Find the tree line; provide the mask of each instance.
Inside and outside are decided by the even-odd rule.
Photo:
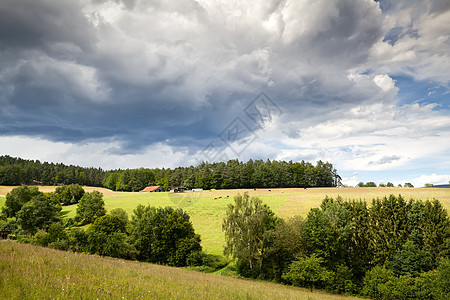
[[[380,299],[450,299],[450,222],[446,211],[438,200],[406,200],[400,195],[374,199],[369,208],[365,201],[357,200],[348,201],[326,197],[319,208],[312,208],[306,218],[297,217],[287,220],[280,219],[259,199],[246,194],[235,197],[235,204],[229,204],[223,228],[226,238],[225,254],[235,259],[240,276],[276,281],[303,287],[324,289],[333,292],[359,295]]]
[[[138,191],[148,186],[159,185],[166,191],[175,186],[182,186],[188,188],[219,189],[254,188],[320,187],[332,187],[340,185],[341,178],[331,163],[319,161],[314,165],[312,163],[303,161],[299,162],[270,160],[265,161],[259,160],[243,162],[236,159],[225,162],[210,163],[203,162],[196,166],[171,168],[146,168],[105,171],[99,168],[85,168],[77,166],[49,163],[36,160],[28,160],[6,156],[0,156],[0,185],[67,185],[74,184],[103,187],[116,191]]]
[[[138,191],[149,185],[160,185],[166,191],[175,186],[182,186],[187,188],[220,189],[255,188],[277,188],[300,187],[333,187],[339,185],[341,179],[336,170],[331,163],[319,161],[315,165],[304,161],[300,162],[269,160],[250,160],[244,163],[236,159],[226,162],[209,163],[203,162],[197,166],[183,167],[178,167],[174,169],[133,169],[108,171],[105,175],[104,186],[109,189],[120,191]]]
[[[44,162],[42,163],[38,160],[28,160],[5,155],[0,157],[0,185],[64,185],[75,184],[102,187],[105,172],[99,168],[86,168],[70,165],[68,166],[61,163],[52,163]]]

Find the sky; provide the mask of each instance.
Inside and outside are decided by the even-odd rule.
[[[201,161],[268,159],[315,162],[319,160],[331,162],[343,178],[343,183],[352,186],[366,181],[422,186],[426,183],[441,184],[450,182],[450,0],[390,0],[386,1],[316,0],[283,0],[239,1],[187,0],[171,1],[141,0],[1,0],[0,5],[0,154],[31,159],[107,169],[148,167],[155,168],[196,165]]]

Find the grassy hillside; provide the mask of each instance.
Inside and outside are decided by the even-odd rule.
[[[310,208],[319,206],[321,202],[326,195],[333,197],[341,196],[345,199],[363,199],[370,202],[373,198],[382,197],[391,194],[401,194],[407,199],[411,198],[424,200],[435,198],[441,201],[446,209],[450,211],[450,189],[426,188],[343,188],[275,189],[219,190],[196,192],[189,192],[180,194],[162,193],[122,193],[100,188],[84,187],[86,191],[98,190],[103,192],[107,211],[119,207],[124,209],[131,215],[135,207],[140,204],[160,207],[168,206],[181,207],[187,211],[191,217],[196,232],[201,235],[203,248],[209,253],[216,254],[222,254],[225,239],[222,230],[222,221],[226,212],[227,205],[233,202],[233,197],[238,193],[249,192],[251,196],[259,196],[280,217],[287,218],[297,215],[306,216]],[[63,207],[69,218],[75,216],[76,205]],[[0,195],[14,188],[0,186]],[[56,187],[39,187],[43,191],[52,191]],[[5,200],[0,197],[0,206]]]
[[[142,299],[327,299],[357,299],[355,298],[332,295],[317,292],[311,293],[306,290],[269,283],[244,280],[216,275],[183,270],[174,268],[89,255],[60,251],[7,241],[0,241],[0,299]]]

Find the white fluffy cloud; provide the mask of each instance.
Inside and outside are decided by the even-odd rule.
[[[449,30],[450,26],[450,3],[446,0],[426,0],[424,1],[382,1],[388,3],[384,20],[386,29],[390,30],[392,34],[388,35],[387,39],[380,41],[372,47],[371,52],[370,67],[384,73],[397,74],[406,74],[418,80],[433,80],[448,86],[450,75],[450,58],[448,54],[450,50]]]
[[[434,174],[428,174],[419,176],[419,177],[411,179],[411,183],[416,187],[424,187],[426,183],[427,184],[450,184],[450,174],[440,175],[436,174],[432,173]]]

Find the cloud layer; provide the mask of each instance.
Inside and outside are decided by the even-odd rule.
[[[0,3],[0,153],[107,168],[126,167],[170,167],[190,164],[206,159],[205,150],[212,142],[221,154],[216,158],[268,158],[302,160],[326,159],[348,174],[356,170],[391,171],[401,169],[443,174],[450,166],[442,161],[450,155],[450,144],[445,137],[450,133],[449,101],[450,57],[450,6],[447,1],[418,1],[413,5],[408,1],[253,1],[180,1],[176,2],[136,0],[125,1],[82,0],[78,1],[22,0],[5,0]],[[261,91],[265,92],[281,110],[262,128],[245,113],[245,109]],[[249,127],[246,137],[258,137],[237,154],[219,136],[237,117]],[[425,98],[407,94],[409,85],[413,91],[417,83],[424,84],[428,90]]]

